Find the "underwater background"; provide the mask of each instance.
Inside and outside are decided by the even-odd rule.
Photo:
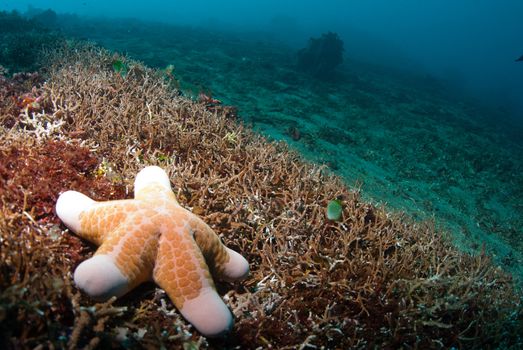
[[[51,348],[167,348],[171,349],[272,348],[372,348],[523,349],[523,86],[522,3],[518,1],[280,1],[146,1],[0,1],[0,349]],[[234,318],[234,331],[221,338],[207,337],[177,311],[172,296],[158,285],[147,281],[121,297],[100,302],[89,297],[72,279],[79,264],[100,251],[67,228],[57,215],[57,197],[66,190],[76,190],[97,200],[132,199],[135,174],[147,165],[158,165],[167,172],[179,204],[203,220],[226,244],[247,259],[251,271],[244,281],[232,283],[214,280],[217,291]],[[160,240],[152,240],[152,249],[159,249]]]
[[[16,10],[71,38],[86,39],[141,61],[152,67],[166,69],[175,76],[183,94],[198,99],[204,98],[235,107],[232,112],[244,123],[270,138],[287,142],[308,160],[325,165],[352,186],[361,188],[364,198],[393,210],[404,211],[415,218],[432,220],[465,251],[476,252],[484,248],[507,270],[521,278],[523,253],[523,62],[516,61],[523,53],[521,38],[523,3],[519,1],[404,1],[400,3],[384,1],[193,1],[189,2],[167,1],[9,1],[1,0],[0,10]],[[328,45],[329,37],[334,43],[324,68],[319,62],[318,45]],[[10,67],[13,72],[25,67]]]

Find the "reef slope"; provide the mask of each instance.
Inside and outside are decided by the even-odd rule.
[[[175,348],[217,348],[238,346],[242,348],[303,348],[311,347],[342,348],[451,348],[521,347],[522,312],[521,297],[509,276],[493,265],[486,254],[470,255],[458,251],[429,223],[418,223],[403,215],[390,213],[360,199],[360,195],[322,167],[307,163],[281,143],[269,142],[230,117],[229,108],[213,108],[180,96],[168,76],[135,62],[92,46],[69,44],[57,51],[48,52],[43,56],[45,84],[37,75],[22,75],[15,80],[2,77],[0,102],[0,348],[68,347]],[[167,170],[181,204],[203,218],[222,238],[226,245],[242,253],[251,263],[251,276],[241,284],[218,284],[218,289],[237,319],[232,335],[222,340],[207,340],[182,319],[165,294],[150,283],[120,299],[99,305],[77,291],[70,276],[75,267],[94,252],[94,248],[65,229],[52,210],[60,192],[72,188],[97,199],[130,198],[134,173],[152,163]],[[337,197],[343,204],[342,221],[330,222],[324,213],[329,201]],[[128,67],[125,75],[114,70],[115,59]]]

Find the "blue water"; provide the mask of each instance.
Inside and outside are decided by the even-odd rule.
[[[30,6],[53,9],[58,12],[66,12],[92,16],[129,17],[195,26],[204,26],[230,30],[264,32],[276,38],[299,48],[308,38],[330,30],[339,33],[345,43],[346,55],[351,58],[412,70],[444,80],[459,90],[490,106],[504,109],[511,118],[521,122],[523,116],[523,62],[514,62],[523,52],[521,37],[523,30],[523,2],[518,0],[497,1],[493,0],[474,1],[430,0],[423,1],[409,0],[398,2],[383,0],[355,1],[330,0],[314,1],[277,1],[273,0],[253,1],[167,1],[151,0],[146,2],[119,0],[114,1],[88,0],[73,1],[65,0],[0,0],[0,9],[18,9],[24,11]]]

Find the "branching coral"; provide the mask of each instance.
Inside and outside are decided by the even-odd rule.
[[[80,144],[89,145],[92,158],[109,162],[116,179],[121,179],[120,187],[109,180],[94,162],[81,171],[75,170],[72,160],[65,161],[67,172],[51,167],[48,172],[71,188],[102,197],[130,186],[129,176],[147,164],[159,164],[168,171],[179,202],[201,217],[220,235],[225,244],[245,256],[251,265],[251,276],[241,285],[218,284],[217,288],[236,317],[235,336],[221,342],[204,340],[182,320],[164,294],[147,285],[119,301],[116,307],[127,306],[127,312],[104,321],[104,330],[96,334],[112,345],[128,346],[117,339],[128,338],[133,345],[182,347],[184,343],[210,347],[339,348],[438,348],[459,347],[478,348],[522,346],[520,331],[523,319],[521,296],[508,276],[493,265],[485,255],[470,256],[455,250],[429,223],[419,224],[366,203],[323,168],[307,164],[281,144],[269,143],[216,110],[211,112],[170,90],[160,74],[132,62],[126,79],[112,72],[112,56],[99,48],[77,48],[48,54],[49,79],[44,88],[53,109],[46,113],[64,120],[58,134],[50,138],[62,139],[61,147],[76,147]],[[53,270],[64,254],[76,255],[94,250],[76,241],[74,250],[52,251],[53,261],[41,261],[42,267],[70,284],[71,263],[62,264],[58,273]],[[9,332],[9,342],[36,345],[58,336],[29,328],[8,328],[4,322],[2,332]],[[29,205],[23,205],[21,193],[6,186],[0,196],[5,203],[19,203],[7,209],[21,217],[38,205],[27,196]],[[29,173],[6,142],[0,149],[17,165],[17,173],[4,169],[4,185],[21,172]],[[326,220],[325,209],[331,198],[340,199],[344,213],[339,222]],[[45,139],[21,154],[31,159],[40,159],[46,143]],[[20,274],[6,265],[3,258],[1,265],[5,282]],[[36,224],[46,240],[52,230],[34,215]],[[10,243],[2,247],[2,257],[17,256]],[[95,334],[89,327],[81,331],[85,346]],[[16,226],[18,234],[31,223],[5,220]],[[22,335],[34,331],[40,338],[30,341]],[[62,331],[73,324],[70,318],[61,322]],[[1,230],[3,242],[8,238],[12,229]],[[49,219],[56,219],[52,213],[40,209]],[[56,311],[51,310],[48,319],[57,319]],[[92,305],[92,301],[80,299],[82,305]],[[66,306],[68,315],[77,315]],[[71,235],[58,231],[64,239]],[[61,188],[52,187],[56,195]],[[62,156],[55,152],[59,163]]]
[[[37,111],[46,109],[47,107],[45,99],[40,88],[43,79],[39,73],[17,73],[10,78],[0,75],[0,125],[7,127],[12,127],[19,119],[19,114],[25,110]]]

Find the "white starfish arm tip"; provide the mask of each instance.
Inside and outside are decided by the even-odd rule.
[[[134,190],[136,194],[138,192],[146,186],[153,183],[159,183],[167,189],[171,189],[170,182],[169,178],[166,172],[161,168],[157,166],[148,166],[143,169],[137,174],[134,185]]]
[[[80,222],[80,214],[85,210],[89,208],[96,203],[95,201],[83,194],[75,191],[66,191],[60,195],[57,201],[56,206],[56,212],[58,216],[65,224],[68,227],[75,232],[79,232],[81,227]]]
[[[182,308],[180,310],[181,314],[192,324],[197,328],[199,332],[208,337],[217,337],[223,335],[231,330],[234,323],[233,318],[231,313],[223,301],[213,288],[207,288],[202,290],[199,296],[193,299],[185,301]]]
[[[74,273],[74,279],[76,286],[94,299],[99,300],[105,300],[113,296],[119,297],[128,291],[128,280],[117,267],[109,256],[101,254],[92,257],[81,263],[76,269]]]
[[[225,265],[225,269],[223,275],[223,279],[230,282],[235,281],[243,280],[248,276],[249,272],[249,265],[246,259],[241,255],[232,249],[226,248],[228,252],[230,259]]]

